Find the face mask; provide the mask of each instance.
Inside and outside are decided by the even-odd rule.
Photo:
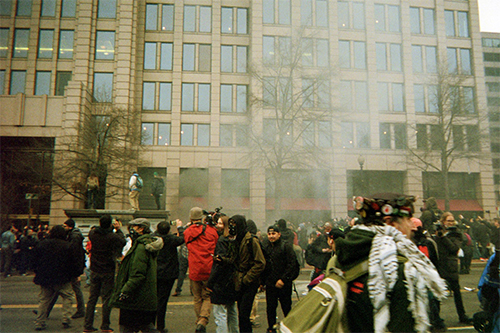
[[[236,226],[231,224],[229,226],[229,235],[232,236],[236,236],[237,234],[236,230]]]
[[[130,236],[132,240],[133,240],[137,239],[140,235],[135,229],[131,228],[129,231]]]

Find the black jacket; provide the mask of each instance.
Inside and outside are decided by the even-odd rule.
[[[86,260],[85,256],[86,252],[83,246],[83,242],[84,238],[79,228],[74,227],[68,234],[68,241],[72,243],[71,248],[73,252],[74,263],[76,266],[77,270],[74,277],[77,277],[83,274],[84,269]]]
[[[116,268],[116,259],[121,256],[121,252],[126,242],[123,232],[119,229],[115,234],[111,228],[105,229],[97,227],[90,231],[89,235],[89,239],[91,243],[90,270],[94,272],[103,274],[108,273],[114,273]]]
[[[453,231],[441,236],[435,236],[434,239],[438,247],[439,260],[438,271],[440,275],[443,279],[448,279],[457,280],[459,279],[458,252],[461,246],[463,235],[459,232]]]
[[[171,234],[163,235],[155,234],[155,236],[163,238],[163,247],[160,251],[157,258],[157,279],[160,280],[177,279],[179,275],[179,267],[177,247],[184,243],[184,237]]]
[[[323,234],[315,239],[311,245],[312,252],[315,257],[314,267],[321,270],[325,270],[327,266],[328,262],[332,256],[332,252],[323,252],[322,250],[326,248],[331,248],[328,244],[327,236]]]
[[[56,239],[54,238],[41,241],[35,251],[35,272],[34,283],[43,286],[48,286],[64,284],[69,282],[76,276],[78,276],[78,265],[74,259],[73,254],[75,250],[74,247],[74,243],[61,239]]]
[[[210,296],[212,304],[230,304],[236,301],[237,295],[234,282],[234,274],[236,270],[236,258],[238,254],[238,245],[235,241],[231,241],[226,237],[220,236],[216,245],[214,256],[219,256],[223,260],[214,260],[210,276],[207,284],[207,288],[213,290]]]
[[[262,248],[266,261],[266,268],[262,276],[263,284],[269,287],[274,287],[277,281],[281,279],[285,284],[289,285],[293,282],[292,278],[294,267],[294,262],[296,259],[296,255],[291,244],[281,238],[273,243],[266,239],[262,242]]]
[[[155,195],[163,194],[164,190],[164,183],[163,179],[159,177],[155,177],[153,180],[151,191],[152,194]]]

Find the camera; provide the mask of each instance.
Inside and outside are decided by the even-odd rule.
[[[433,225],[436,231],[444,231],[445,229],[442,223],[440,222],[437,222],[433,223]]]
[[[172,226],[175,226],[176,224],[176,220],[172,220],[170,222],[169,220],[169,224]]]
[[[203,210],[203,214],[207,217],[205,217],[205,221],[207,225],[215,226],[220,216],[220,211],[224,208],[222,207],[218,207],[213,210],[215,211],[209,211]]]

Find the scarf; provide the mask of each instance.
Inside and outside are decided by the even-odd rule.
[[[415,331],[420,332],[426,332],[429,325],[428,311],[428,290],[432,292],[437,299],[442,300],[447,294],[446,282],[440,277],[435,267],[425,255],[418,249],[414,243],[394,227],[390,226],[371,226],[360,225],[352,227],[375,232],[369,256],[369,269],[368,288],[374,311],[374,331],[378,333],[385,333],[390,320],[389,303],[387,296],[392,290],[398,278],[398,266],[397,253],[408,259],[404,265],[405,283],[410,304],[409,308],[415,321]]]

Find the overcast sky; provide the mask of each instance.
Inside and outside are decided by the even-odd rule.
[[[478,0],[479,5],[480,23],[480,30],[483,32],[495,32],[500,33],[500,0]]]

